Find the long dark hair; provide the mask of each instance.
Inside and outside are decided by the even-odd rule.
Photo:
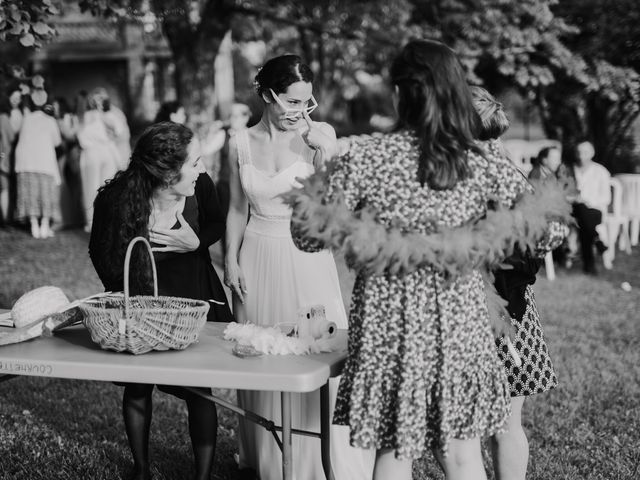
[[[309,66],[305,64],[299,56],[288,54],[272,58],[266,62],[255,77],[255,87],[259,96],[271,89],[277,94],[284,93],[290,85],[296,82],[301,81],[312,83],[314,79],[314,75]]]
[[[180,171],[188,155],[188,146],[193,137],[193,132],[185,126],[172,122],[161,122],[148,127],[139,138],[133,150],[128,168],[119,172],[99,190],[98,196],[107,200],[109,207],[114,214],[114,223],[108,227],[108,233],[101,243],[106,258],[113,258],[113,268],[121,268],[128,244],[136,236],[148,237],[148,223],[152,208],[151,201],[153,193],[156,189],[170,186],[179,180]],[[152,284],[151,272],[146,253],[136,246],[136,250],[132,256],[130,281],[132,292],[149,292]]]
[[[470,92],[462,66],[452,50],[440,42],[428,40],[416,40],[408,43],[393,62],[391,69],[391,80],[398,88],[398,110],[399,118],[398,127],[412,130],[419,140],[420,154],[417,175],[419,183],[439,190],[451,188],[458,182],[470,176],[470,171],[467,159],[467,152],[472,151],[482,155],[481,149],[474,142],[479,129],[480,119],[474,108]]]

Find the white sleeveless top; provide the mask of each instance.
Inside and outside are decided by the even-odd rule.
[[[289,206],[284,203],[279,196],[300,185],[296,178],[305,178],[315,171],[312,163],[314,151],[304,146],[299,153],[299,159],[287,167],[275,174],[271,174],[257,168],[252,162],[248,130],[241,130],[233,137],[237,145],[240,180],[245,194],[249,202],[251,215],[265,219],[284,220],[290,220],[291,210]]]

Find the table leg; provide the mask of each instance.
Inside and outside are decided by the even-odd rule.
[[[283,480],[292,480],[293,478],[292,449],[291,414],[291,398],[292,394],[289,392],[282,392],[281,395],[282,423],[282,456]]]
[[[325,474],[326,480],[334,480],[334,477],[332,469],[330,451],[330,430],[331,424],[330,420],[331,416],[330,407],[329,384],[328,382],[320,388],[320,402],[321,414],[320,423],[321,454],[323,469]]]

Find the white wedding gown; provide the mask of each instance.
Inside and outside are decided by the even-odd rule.
[[[312,162],[313,151],[301,141],[300,158],[274,176],[257,169],[252,162],[248,130],[239,132],[234,136],[237,145],[240,177],[244,192],[249,202],[250,214],[239,255],[239,263],[246,279],[247,293],[237,317],[258,325],[274,325],[278,323],[295,321],[299,307],[317,304],[325,305],[327,319],[336,323],[339,328],[347,328],[347,318],[341,294],[336,266],[332,254],[328,251],[309,253],[298,250],[293,243],[289,229],[291,210],[280,200],[279,195],[297,186],[296,177],[306,177],[315,171]],[[262,480],[278,480],[282,478],[282,455],[271,434],[262,427],[241,419],[239,437],[240,468],[254,468]],[[349,444],[349,427],[331,425],[331,457],[333,470],[336,480],[369,480],[372,475],[375,452],[353,448]],[[294,479],[299,480],[320,480],[325,478],[322,468],[319,439],[294,435],[292,444]],[[320,397],[318,391],[307,394],[295,394],[292,401],[292,428],[319,432]],[[238,391],[239,405],[281,425],[280,394],[275,392]],[[330,383],[331,412],[335,402],[338,380],[333,378]]]

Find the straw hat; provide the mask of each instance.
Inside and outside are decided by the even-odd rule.
[[[15,327],[20,328],[42,319],[59,311],[70,303],[67,297],[60,288],[53,286],[43,286],[30,291],[21,296],[15,303],[11,311],[11,318]]]

